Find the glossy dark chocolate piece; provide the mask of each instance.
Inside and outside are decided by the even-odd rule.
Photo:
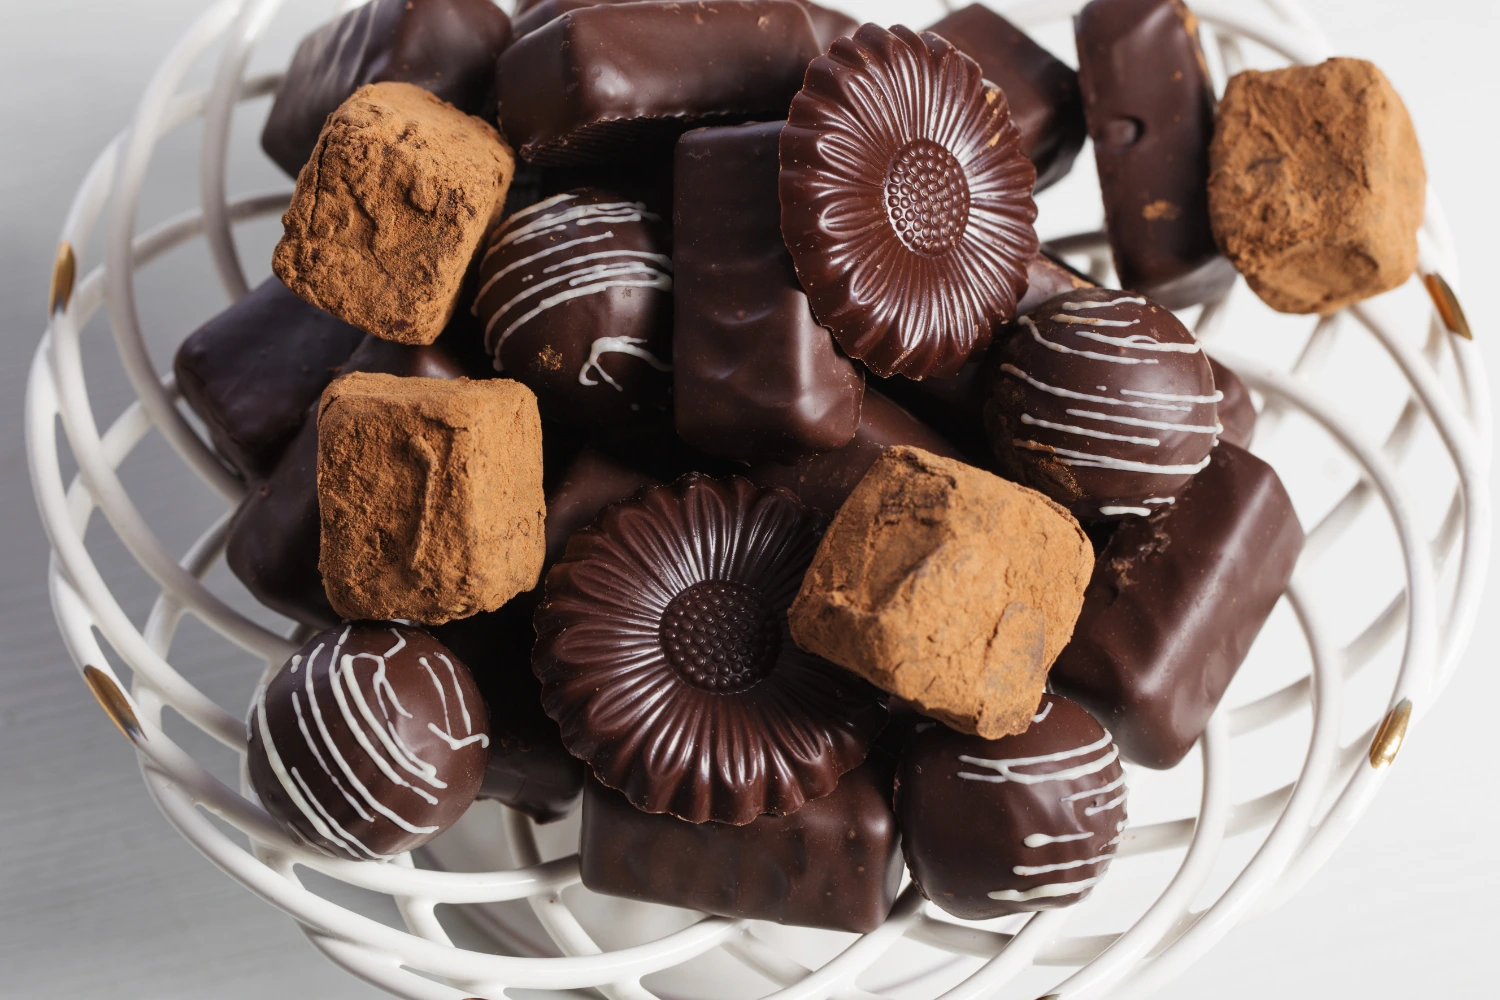
[[[1086,897],[1110,865],[1126,823],[1124,774],[1109,733],[1082,707],[1064,698],[1046,693],[1027,732],[994,740],[957,733],[938,723],[919,724],[902,752],[896,791],[896,809],[907,866],[921,892],[938,907],[965,920],[984,920],[1009,914],[1071,906]]]
[[[987,79],[1000,86],[1009,101],[1012,116],[1021,133],[1022,150],[1037,168],[1036,191],[1040,191],[1062,179],[1070,171],[1087,135],[1077,73],[984,3],[976,3],[952,13],[927,29],[943,37],[979,63]]]
[[[796,0],[807,12],[812,24],[821,50],[825,52],[838,37],[851,37],[857,30],[860,25],[860,21],[843,13],[806,0]]]
[[[606,427],[665,413],[671,403],[672,263],[664,232],[666,223],[643,204],[599,188],[582,188],[549,198],[516,213],[491,233],[480,267],[480,286],[474,309],[483,324],[485,347],[494,356],[494,367],[535,391],[540,411],[549,420],[586,427]]]
[[[1045,302],[1059,295],[1083,288],[1098,287],[1088,276],[1076,270],[1059,256],[1054,256],[1044,248],[1027,265],[1028,284],[1027,290],[1017,307],[1017,315],[1027,315]]]
[[[182,396],[204,423],[215,447],[244,478],[255,481],[269,474],[300,429],[308,410],[365,336],[363,332],[304,302],[273,276],[186,338],[175,355],[174,370]]]
[[[830,329],[844,350],[879,375],[904,374],[914,378],[952,375],[988,345],[994,326],[1012,318],[1025,286],[1026,263],[1037,253],[1032,194],[1036,170],[1023,153],[1004,92],[985,80],[978,64],[938,36],[866,24],[850,39],[841,39],[810,65],[782,135],[780,191],[783,234],[817,319]]]
[[[513,21],[513,36],[517,39],[536,30],[562,14],[583,8],[600,4],[640,2],[638,0],[534,0],[521,4]],[[852,35],[859,25],[859,21],[842,13],[805,0],[794,0],[808,13],[819,47],[824,50],[838,37]]]
[[[1217,407],[1219,421],[1222,427],[1219,440],[1229,442],[1244,448],[1250,448],[1258,418],[1258,414],[1248,388],[1238,375],[1215,359],[1210,358],[1216,388],[1223,396]]]
[[[889,804],[889,777],[868,763],[845,774],[834,791],[787,816],[764,816],[747,825],[692,824],[671,816],[646,814],[634,808],[624,796],[592,780],[585,791],[579,865],[585,887],[596,892],[699,910],[711,914],[860,933],[872,931],[884,921],[894,904],[902,870],[896,823]]]
[[[1182,0],[1093,0],[1075,18],[1080,83],[1104,200],[1108,232],[1121,287],[1137,290],[1170,309],[1180,309],[1219,297],[1234,282],[1235,270],[1219,253],[1210,226],[1207,201],[1208,153],[1214,127],[1215,98],[1198,37],[1198,21]]]
[[[963,456],[949,442],[897,404],[871,389],[866,389],[859,426],[852,440],[837,450],[803,458],[792,465],[769,461],[753,465],[747,477],[761,487],[781,487],[795,494],[810,508],[831,519],[884,451],[897,446],[916,447],[941,456],[963,460]]]
[[[487,113],[498,56],[510,40],[510,19],[490,0],[371,0],[309,34],[299,45],[262,131],[261,144],[268,156],[294,178],[310,157],[328,115],[365,83],[402,82],[418,85],[469,114]]]
[[[748,823],[763,814],[785,815],[832,791],[840,775],[861,763],[886,720],[885,696],[864,681],[797,647],[790,639],[786,613],[821,537],[822,520],[784,490],[761,490],[746,480],[687,476],[672,486],[649,489],[606,509],[590,527],[574,535],[563,558],[546,577],[544,600],[535,617],[538,639],[533,659],[548,713],[560,723],[565,745],[644,812],[672,814],[692,822]]]
[[[236,576],[262,604],[301,623],[326,628],[340,621],[327,599],[318,567],[320,546],[320,518],[316,483],[318,442],[315,403],[302,427],[269,477],[254,485],[229,526],[225,560]],[[412,347],[369,336],[340,370],[340,374],[367,372],[434,378],[459,378],[466,373],[442,346]]]
[[[750,461],[768,459],[785,461],[846,446],[859,426],[863,380],[851,361],[839,352],[829,332],[816,322],[798,281],[780,232],[778,190],[781,122],[694,130],[684,135],[677,145],[675,227],[676,302],[673,346],[674,394],[677,432],[687,443],[712,454]]]
[[[820,51],[806,12],[791,0],[702,0],[698,2],[600,5],[568,12],[516,42],[501,58],[498,71],[499,117],[507,136],[526,160],[544,165],[633,159],[652,153],[695,124],[783,118],[809,63]]]
[[[512,21],[512,44],[522,38],[541,28],[563,14],[604,3],[615,2],[625,2],[625,0],[537,0],[537,2],[520,5]]]
[[[425,844],[453,824],[474,801],[484,774],[489,745],[487,712],[468,668],[424,629],[394,622],[355,622],[337,626],[310,639],[258,693],[248,721],[247,767],[251,785],[267,811],[300,840],[327,853],[357,861],[386,860]]]
[[[1128,520],[1117,529],[1098,559],[1072,639],[1056,661],[1049,679],[1056,690],[1083,703],[1110,728],[1128,760],[1153,768],[1170,768],[1182,760],[1199,737],[1290,579],[1305,538],[1288,495],[1272,467],[1235,445],[1221,440],[1210,463],[1172,505],[1149,518]]]
[[[1018,320],[1008,338],[996,348],[987,371],[986,427],[1000,469],[1008,477],[1047,494],[1085,521],[1147,515],[1157,507],[1172,503],[1194,474],[1205,468],[1217,437],[1216,392],[1209,362],[1190,331],[1169,311],[1131,293],[1108,289],[1080,289],[1055,298]]]

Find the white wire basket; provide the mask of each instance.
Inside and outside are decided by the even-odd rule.
[[[297,845],[258,806],[244,784],[228,785],[166,731],[169,713],[244,758],[244,706],[216,704],[167,655],[185,614],[274,671],[301,640],[256,624],[201,581],[222,554],[229,516],[245,489],[198,434],[144,346],[135,275],[184,243],[204,241],[230,302],[249,290],[233,234],[236,224],[281,212],[291,191],[230,196],[225,186],[231,119],[238,103],[274,92],[280,75],[246,76],[250,55],[281,0],[219,0],[192,26],[156,72],[129,127],[105,147],[81,186],[61,232],[46,332],[31,368],[26,413],[31,476],[53,552],[48,581],[61,633],[86,683],[135,748],[147,790],[172,826],[220,868],[294,919],[317,949],[358,977],[411,1000],[499,997],[509,990],[594,991],[612,1000],[662,998],[824,998],[1135,997],[1148,995],[1199,957],[1241,919],[1284,902],[1323,864],[1367,808],[1408,732],[1441,693],[1465,650],[1479,607],[1489,549],[1491,418],[1486,378],[1457,301],[1458,267],[1442,208],[1429,193],[1418,277],[1402,290],[1317,321],[1274,318],[1242,288],[1192,316],[1199,338],[1248,382],[1262,405],[1256,448],[1279,468],[1308,527],[1308,543],[1284,600],[1192,757],[1171,772],[1130,771],[1132,820],[1108,880],[1080,907],[981,923],[960,924],[927,905],[908,882],[884,926],[862,937],[727,919],[593,895],[579,885],[575,820],[543,828],[500,806],[483,802],[423,853],[385,865],[329,859]],[[1291,0],[1195,3],[1217,81],[1250,63],[1318,63],[1331,52],[1320,30]],[[167,439],[188,469],[222,495],[225,512],[182,557],[168,551],[122,482],[119,470],[152,431]],[[136,224],[152,152],[162,138],[201,117],[200,205],[142,233]],[[82,330],[102,308],[138,400],[101,432],[84,374]],[[83,539],[97,512],[161,590],[143,624],[133,622],[101,575]],[[1026,28],[1062,31],[1083,0],[995,5]],[[1104,234],[1090,231],[1050,241],[1108,281]],[[401,925],[368,914],[337,883],[393,899]],[[102,226],[102,260],[80,278],[76,254]],[[205,57],[217,59],[210,88],[183,90],[189,71]],[[947,4],[905,5],[909,23],[930,24]],[[1363,391],[1376,367],[1397,392]],[[1350,387],[1348,356],[1363,357],[1359,385]],[[79,471],[64,480],[62,440]]]

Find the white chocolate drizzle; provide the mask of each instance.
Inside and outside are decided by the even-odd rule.
[[[1037,833],[1031,834],[1023,838],[1023,845],[1029,848],[1038,848],[1057,843],[1065,843],[1091,839],[1096,835],[1092,833],[1085,832],[1080,833],[1057,835],[1052,835]]]
[[[1029,316],[1021,316],[1018,321],[1027,328],[1036,342],[1050,350],[1061,353],[1109,363],[1122,365],[1159,364],[1159,360],[1152,358],[1137,358],[1076,349],[1044,338],[1036,324]]]
[[[590,368],[596,369],[602,379],[617,390],[623,392],[623,387],[603,369],[599,363],[604,354],[615,353],[625,354],[641,359],[657,370],[663,372],[672,372],[671,364],[663,362],[641,346],[646,343],[645,339],[626,337],[603,337],[595,340],[592,345],[589,357],[579,372],[578,381],[585,386],[594,386],[600,384],[599,380],[591,378],[589,372]]]
[[[1055,447],[1031,440],[1015,439],[1012,444],[1025,449],[1053,453],[1066,464],[1077,467],[1105,469],[1167,475],[1195,475],[1208,466],[1211,458],[1207,457],[1197,463],[1177,465],[1156,464],[1123,459],[1101,454],[1093,454]]]
[[[305,658],[294,656],[288,672],[304,674],[301,689],[292,691],[292,704],[299,732],[314,761],[356,816],[366,823],[382,816],[402,830],[418,835],[436,832],[437,827],[414,824],[362,782],[332,734],[324,713],[336,707],[345,729],[389,783],[433,805],[439,801],[429,789],[446,790],[435,765],[422,758],[403,741],[397,728],[398,718],[412,719],[387,677],[388,660],[407,645],[399,630],[390,629],[396,643],[382,654],[341,652],[352,627],[346,626],[323,661],[326,644],[319,643]],[[286,766],[266,718],[266,686],[257,691],[252,717],[271,768],[285,793],[320,836],[354,856],[383,861],[391,858],[375,851],[336,821],[329,806],[317,798],[298,768]],[[474,743],[488,747],[488,734],[475,731],[454,663],[441,654],[442,674],[424,656],[418,660],[438,691],[444,726],[429,721],[427,728],[455,750]],[[328,705],[319,695],[320,666],[335,705]],[[359,665],[366,660],[374,664],[362,682]],[[451,707],[444,678],[455,696]],[[463,723],[459,734],[455,721]]]
[[[1100,879],[1096,876],[1078,881],[1048,884],[1025,890],[995,890],[988,893],[989,898],[999,901],[1025,902],[1041,898],[1055,898],[1081,894],[1096,884]]]
[[[1049,701],[1039,714],[1034,715],[1031,720],[1033,725],[1043,722],[1051,713],[1054,703]]]

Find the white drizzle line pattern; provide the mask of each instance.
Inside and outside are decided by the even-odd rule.
[[[1033,725],[1043,722],[1050,714],[1055,703],[1049,701],[1039,714],[1034,715],[1031,720]]]
[[[1004,759],[985,759],[962,754],[958,759],[967,764],[995,771],[993,775],[962,771],[958,772],[959,778],[997,783],[1012,782],[1027,786],[1060,781],[1069,781],[1102,771],[1119,758],[1118,749],[1112,745],[1112,736],[1106,731],[1103,737],[1087,746],[1045,755]],[[1109,752],[1093,760],[1069,767],[1034,774],[1021,772],[1017,768],[1075,760],[1105,749]]]
[[[1211,395],[1187,395],[1127,389],[1122,389],[1120,394],[1170,402],[1183,402],[1193,404],[1219,403],[1224,398],[1222,391],[1217,390]]]
[[[1041,427],[1093,440],[1101,440],[1116,441],[1153,447],[1159,447],[1161,443],[1160,439],[1118,434],[1111,432],[1095,430],[1075,425],[1065,424],[1034,417],[1028,413],[1023,413],[1020,419],[1023,424]]]
[[[1214,425],[1182,424],[1129,417],[1073,408],[1064,410],[1068,415],[1148,429],[1214,435],[1222,433],[1222,425],[1216,421]]]
[[[1081,833],[1058,835],[1052,835],[1037,833],[1027,835],[1023,840],[1024,847],[1037,848],[1057,843],[1065,843],[1091,839],[1095,836],[1093,833],[1086,832]]]
[[[1018,321],[1027,328],[1036,342],[1050,350],[1057,352],[1115,364],[1127,365],[1150,364],[1159,364],[1159,360],[1152,358],[1134,358],[1076,349],[1044,338],[1036,324],[1029,316],[1021,316]]]
[[[623,387],[603,369],[599,363],[604,354],[615,353],[625,354],[638,358],[662,373],[672,371],[671,365],[657,358],[642,346],[648,342],[642,338],[622,337],[601,337],[593,342],[588,359],[579,372],[578,380],[582,385],[591,387],[601,383],[589,375],[590,368],[596,369],[602,379],[617,390],[623,392]]]
[[[1189,412],[1192,407],[1187,405],[1159,404],[1120,399],[1108,396],[1100,396],[1079,392],[1061,387],[1052,386],[1037,380],[1021,369],[1009,363],[1005,363],[1000,366],[1002,371],[1021,379],[1040,391],[1062,398],[1133,408],[1163,410],[1181,412]],[[1100,390],[1105,392],[1105,387],[1100,386]]]
[[[1100,514],[1106,517],[1125,515],[1147,516],[1152,512],[1149,507],[1126,506],[1104,505],[1099,508]]]
[[[1067,465],[1085,468],[1096,468],[1166,475],[1194,475],[1208,466],[1211,458],[1205,457],[1201,462],[1185,465],[1162,465],[1122,459],[1111,456],[1086,453],[1043,444],[1032,440],[1017,439],[1012,442],[1017,447],[1053,453]]]
[[[1064,302],[1061,307],[1065,312],[1079,312],[1109,308],[1124,304],[1134,304],[1144,306],[1149,305],[1149,301],[1142,297],[1130,296],[1125,296],[1106,301],[1086,301]]]
[[[328,655],[324,673],[345,726],[386,779],[434,805],[438,800],[431,792],[401,775],[398,768],[429,788],[446,789],[434,765],[417,756],[401,739],[392,714],[411,719],[387,677],[387,660],[405,648],[406,640],[395,628],[390,630],[396,641],[384,654],[342,654],[351,626],[346,626]],[[331,735],[317,691],[317,673],[325,644],[319,643],[306,658],[293,656],[288,672],[303,674],[302,690],[292,690],[292,704],[300,732],[313,759],[355,814],[367,822],[374,822],[377,813],[405,831],[418,835],[436,832],[438,827],[415,825],[378,798],[359,778]],[[337,822],[326,805],[318,800],[297,767],[286,767],[266,719],[266,686],[262,686],[255,697],[255,722],[270,765],[284,791],[321,837],[344,848],[350,855],[388,861],[391,856],[375,852]],[[427,727],[455,750],[475,742],[488,747],[488,734],[474,731],[453,663],[442,656],[456,695],[456,707],[465,727],[463,736],[455,736],[445,690],[435,670],[424,656],[420,661],[439,691],[444,715],[443,729],[430,722]],[[370,659],[375,665],[369,679],[375,707],[361,684],[355,664]]]
[[[1000,890],[990,891],[987,895],[991,898],[999,901],[1024,902],[1042,898],[1051,898],[1064,897],[1082,893],[1092,887],[1100,880],[1096,876],[1075,882],[1053,883],[1026,890]]]
[[[516,331],[549,310],[570,301],[621,287],[644,287],[666,292],[672,290],[672,260],[665,255],[642,251],[619,249],[566,256],[569,251],[614,238],[613,229],[553,245],[509,264],[487,279],[477,297],[481,298],[508,274],[558,254],[565,255],[560,262],[548,265],[538,273],[544,280],[531,284],[493,311],[484,333],[496,358],[496,370],[503,370],[499,357],[502,346]],[[585,205],[568,204],[578,196],[564,193],[514,214],[486,253],[486,259],[504,248],[574,227],[620,224],[659,219],[638,202],[615,202]],[[543,292],[564,286],[532,305],[525,313],[510,322],[493,342],[489,339],[500,319]],[[600,384],[584,380],[587,364],[579,379],[586,385]]]

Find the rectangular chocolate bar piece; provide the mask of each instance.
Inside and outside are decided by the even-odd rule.
[[[999,86],[1008,99],[1013,120],[1022,133],[1022,151],[1037,166],[1037,192],[1061,180],[1070,171],[1087,133],[1077,73],[984,3],[977,3],[952,13],[927,29],[941,36],[980,64],[986,78]]]
[[[1124,520],[1099,556],[1072,639],[1050,671],[1052,689],[1082,703],[1111,731],[1125,758],[1151,768],[1170,768],[1180,762],[1200,736],[1290,579],[1305,537],[1284,487],[1271,466],[1232,443],[1220,441],[1207,468],[1196,476],[1174,505],[1151,516]]]
[[[311,155],[327,116],[364,84],[383,82],[405,82],[420,86],[468,114],[488,112],[497,59],[511,38],[510,19],[492,0],[371,0],[310,33],[297,48],[262,132],[262,147],[269,157],[294,178]]]
[[[677,431],[684,441],[704,451],[734,459],[794,461],[801,456],[839,448],[851,441],[859,424],[863,380],[851,361],[838,352],[830,333],[816,323],[781,234],[778,183],[781,122],[694,130],[681,138],[676,151],[675,249],[674,391]]]
[[[763,816],[742,827],[711,823],[694,824],[669,815],[652,815],[636,809],[623,795],[590,778],[585,788],[580,858],[583,885],[596,892],[693,909],[719,915],[862,933],[874,930],[885,920],[894,904],[903,868],[895,819],[889,801],[891,780],[875,764],[867,763],[843,776],[833,794],[809,802],[789,816]]]
[[[1080,81],[1089,133],[1093,140],[1111,247],[1122,288],[1136,290],[1169,309],[1181,309],[1218,297],[1234,282],[1235,270],[1219,253],[1210,227],[1207,198],[1210,142],[1214,131],[1215,97],[1199,41],[1197,19],[1181,0],[1092,0],[1075,19]]]
[[[499,117],[506,135],[527,161],[547,165],[634,159],[650,154],[696,124],[784,118],[802,83],[806,67],[820,52],[807,12],[792,0],[700,0],[696,2],[603,4],[567,12],[514,43],[500,59],[498,73]]]
[[[184,399],[204,423],[217,450],[247,480],[257,480],[269,474],[302,425],[308,410],[364,338],[364,332],[305,302],[273,276],[187,337],[176,352],[173,371]]]

